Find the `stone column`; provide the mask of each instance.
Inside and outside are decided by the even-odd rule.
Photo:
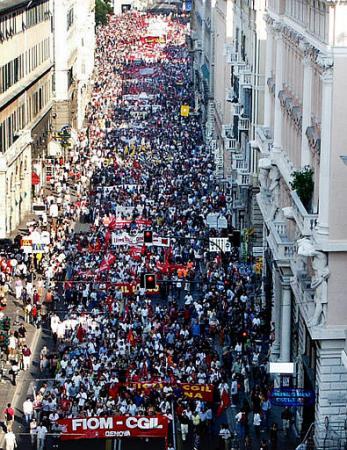
[[[333,84],[333,75],[332,64],[325,69],[322,75],[322,107],[321,130],[321,141],[320,164],[319,189],[319,208],[318,227],[317,234],[327,237],[329,230],[329,208],[330,186],[330,161],[331,139],[332,116]]]
[[[312,93],[313,71],[312,67],[311,62],[308,56],[304,56],[304,68],[303,91],[303,100],[302,123],[302,140],[301,149],[302,147],[301,156],[301,166],[310,165],[311,163],[311,154],[306,133],[307,128],[311,125],[312,103]]]
[[[290,362],[291,338],[291,290],[289,285],[283,284],[281,286],[281,341],[280,356],[280,360],[284,362]]]
[[[267,32],[266,51],[265,74],[265,84],[264,107],[264,127],[270,127],[271,123],[271,102],[272,104],[271,94],[267,85],[267,80],[272,77],[273,61],[272,55],[273,49],[273,35],[270,26],[267,26]]]
[[[283,89],[283,64],[284,46],[281,31],[281,27],[277,25],[275,37],[276,43],[276,51],[275,84],[275,105],[274,128],[273,151],[278,152],[282,150],[282,121],[283,123],[282,111],[280,101],[278,97],[279,92]]]

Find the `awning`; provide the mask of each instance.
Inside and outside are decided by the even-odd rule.
[[[34,185],[35,186],[40,184],[40,178],[37,174],[36,172],[32,171],[32,185]]]
[[[205,64],[204,63],[201,67],[201,71],[203,76],[206,80],[209,80],[210,75],[208,66]]]
[[[48,157],[58,157],[62,155],[63,154],[63,150],[61,145],[59,142],[52,140],[48,143]]]

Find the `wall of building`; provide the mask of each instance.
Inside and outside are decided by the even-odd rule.
[[[265,69],[264,126],[256,126],[255,139],[261,155],[259,179],[261,190],[257,197],[264,218],[267,250],[264,254],[272,268],[290,279],[291,299],[285,310],[283,303],[284,287],[276,275],[272,284],[274,301],[273,314],[276,329],[281,331],[276,337],[273,355],[284,360],[296,361],[298,386],[316,392],[315,407],[297,411],[296,422],[298,429],[304,432],[315,422],[314,440],[318,448],[326,441],[327,449],[343,443],[343,434],[338,427],[346,412],[344,396],[345,390],[346,370],[341,361],[341,354],[345,344],[345,332],[347,328],[347,311],[343,292],[345,268],[347,264],[345,223],[347,219],[343,206],[347,188],[345,166],[340,157],[346,146],[344,131],[345,103],[343,93],[346,89],[345,73],[346,69],[345,36],[342,21],[346,11],[344,2],[336,4],[320,1],[269,0],[266,18],[267,30]],[[305,205],[291,186],[294,171],[303,169],[307,164],[313,169],[314,190],[311,201]],[[294,345],[289,345],[283,329],[290,320]],[[325,417],[329,418],[328,431],[325,426]]]
[[[2,198],[0,220],[0,237],[5,237],[15,229],[31,209],[32,162],[33,158],[31,144],[35,142],[35,159],[42,159],[43,142],[48,136],[49,113],[52,105],[52,89],[53,39],[51,31],[51,13],[49,0],[30,4],[26,2],[10,12],[0,9],[0,15],[2,19],[0,29],[3,38],[0,45],[0,194]],[[12,26],[9,34],[8,26]],[[34,128],[36,133],[31,134]]]
[[[78,129],[83,126],[84,114],[90,93],[90,84],[94,68],[95,34],[95,0],[80,2],[73,0],[63,2],[54,0],[54,24],[57,35],[55,42],[55,97],[54,126],[58,131],[62,126],[69,125]]]

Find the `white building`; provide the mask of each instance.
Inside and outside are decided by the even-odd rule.
[[[53,0],[54,35],[55,91],[55,102],[53,118],[53,126],[55,130],[60,130],[62,126],[69,125],[76,129],[82,128],[83,124],[85,108],[89,98],[89,89],[94,66],[95,36],[95,0]]]
[[[205,0],[197,0],[195,4],[193,27],[193,33],[196,68],[199,72],[205,91],[200,87],[201,92],[207,94],[202,99],[206,108],[206,138],[211,140],[216,151],[218,160],[223,160],[223,169],[220,177],[226,185],[227,198],[231,197],[230,208],[233,226],[238,229],[255,227],[252,245],[262,246],[262,220],[255,196],[258,191],[257,168],[259,151],[256,146],[255,137],[256,126],[263,123],[265,73],[265,41],[266,35],[264,18],[265,0],[250,2],[238,0],[216,0],[212,2]]]
[[[264,289],[266,301],[273,302],[272,318],[275,323],[276,338],[273,348],[273,359],[296,362],[295,385],[315,393],[315,404],[296,410],[296,427],[303,432],[310,429],[317,448],[341,448],[345,442],[345,424],[347,397],[346,343],[347,313],[345,287],[347,260],[347,210],[345,206],[347,195],[347,170],[345,157],[347,145],[346,123],[347,111],[346,93],[347,83],[347,40],[346,35],[347,1],[269,0],[267,17],[266,80],[264,126],[256,128],[256,141],[261,153],[259,181],[261,185],[258,201],[265,223],[264,232],[266,243],[264,274],[265,280]],[[294,170],[304,181],[297,181],[295,191],[291,183],[295,179]]]
[[[231,43],[227,45],[226,52],[227,63],[230,67],[230,84],[226,88],[225,94],[231,110],[231,121],[224,125],[223,135],[225,152],[231,156],[231,171],[233,186],[233,216],[234,226],[239,229],[254,228],[252,246],[258,246],[262,244],[262,222],[255,195],[258,191],[258,182],[257,177],[259,152],[255,140],[255,131],[257,126],[263,123],[265,73],[265,65],[266,35],[264,18],[265,6],[265,0],[259,0],[252,2],[235,0],[231,1],[233,12],[232,38]],[[216,76],[216,84],[219,77]]]
[[[43,184],[43,161],[48,138],[52,100],[53,50],[52,51],[53,38],[51,30],[51,12],[49,0],[24,1],[20,0],[2,0],[0,4],[0,198],[0,237],[4,238],[17,228],[31,208],[32,184]]]
[[[213,111],[214,107],[213,98],[213,70],[214,54],[211,15],[212,17],[211,0],[198,0],[193,3],[192,18],[192,49],[194,53],[194,76],[196,91],[196,95],[195,104],[196,108],[202,111],[203,115],[207,120],[206,129],[206,137],[207,141],[215,140],[215,136],[213,122]]]

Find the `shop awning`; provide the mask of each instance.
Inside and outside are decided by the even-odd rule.
[[[48,144],[48,157],[58,157],[62,155],[63,154],[63,150],[61,144],[58,142],[54,140],[51,140]]]
[[[32,185],[34,185],[35,186],[40,184],[40,178],[37,174],[37,173],[33,171],[32,174]]]

